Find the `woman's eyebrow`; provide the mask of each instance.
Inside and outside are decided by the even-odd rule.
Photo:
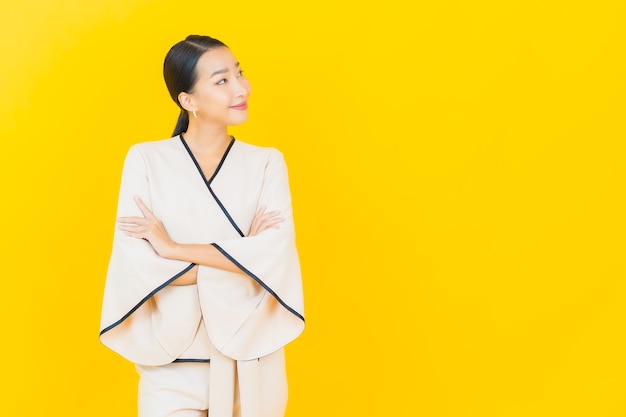
[[[212,73],[211,76],[212,77],[218,74],[220,74],[228,72],[228,70],[227,68],[224,68],[217,70]],[[240,63],[238,62],[236,62],[234,68],[238,68],[240,65]]]

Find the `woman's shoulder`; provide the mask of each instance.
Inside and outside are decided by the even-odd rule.
[[[250,156],[255,156],[261,158],[274,158],[278,157],[282,158],[282,154],[281,151],[274,147],[271,147],[255,145],[242,141],[238,139],[235,139],[235,143],[240,153],[246,154]]]
[[[134,152],[145,153],[160,152],[169,150],[180,145],[180,140],[179,136],[175,136],[167,139],[156,140],[152,141],[146,141],[133,144],[130,148],[129,152],[134,151]]]
[[[180,153],[180,149],[177,153],[176,148],[181,146],[179,136],[167,139],[139,142],[131,145],[127,152],[125,160],[125,165],[130,166],[144,166],[147,164],[167,162],[170,161]]]
[[[154,161],[169,160],[181,153],[182,147],[179,136],[160,140],[139,142],[131,145],[127,153],[127,159],[132,160]]]

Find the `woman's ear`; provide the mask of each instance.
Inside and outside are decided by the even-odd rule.
[[[186,111],[193,112],[195,109],[196,111],[194,99],[193,98],[189,93],[185,92],[181,92],[178,96],[178,100],[183,109],[188,110]]]

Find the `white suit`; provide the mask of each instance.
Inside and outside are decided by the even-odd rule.
[[[296,248],[287,170],[281,153],[275,149],[257,147],[233,139],[216,170],[210,178],[205,177],[182,136],[165,140],[134,145],[129,151],[124,165],[118,207],[118,216],[143,216],[133,198],[139,196],[161,221],[172,239],[180,243],[212,244],[242,270],[240,274],[200,265],[196,285],[175,286],[167,285],[195,265],[159,257],[147,241],[130,237],[116,229],[104,294],[100,338],[105,345],[144,369],[182,362],[195,363],[209,369],[211,381],[233,378],[233,385],[212,383],[208,409],[212,417],[232,417],[236,394],[240,394],[242,417],[261,416],[258,395],[246,390],[257,385],[264,371],[251,369],[251,363],[262,364],[260,359],[275,352],[282,357],[282,348],[300,334],[304,328],[303,303],[300,269]],[[285,219],[277,229],[268,229],[255,236],[246,237],[252,221],[260,206],[266,206],[268,211],[278,210]]]

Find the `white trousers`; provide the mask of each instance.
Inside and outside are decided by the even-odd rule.
[[[231,376],[223,372],[211,375],[212,365],[208,363],[176,362],[161,366],[153,366],[135,365],[140,377],[138,391],[138,417],[225,417],[284,417],[287,400],[287,384],[284,351],[281,349],[269,355],[252,361],[232,361],[233,372]],[[218,358],[212,357],[216,368]],[[216,390],[210,396],[211,389]]]

